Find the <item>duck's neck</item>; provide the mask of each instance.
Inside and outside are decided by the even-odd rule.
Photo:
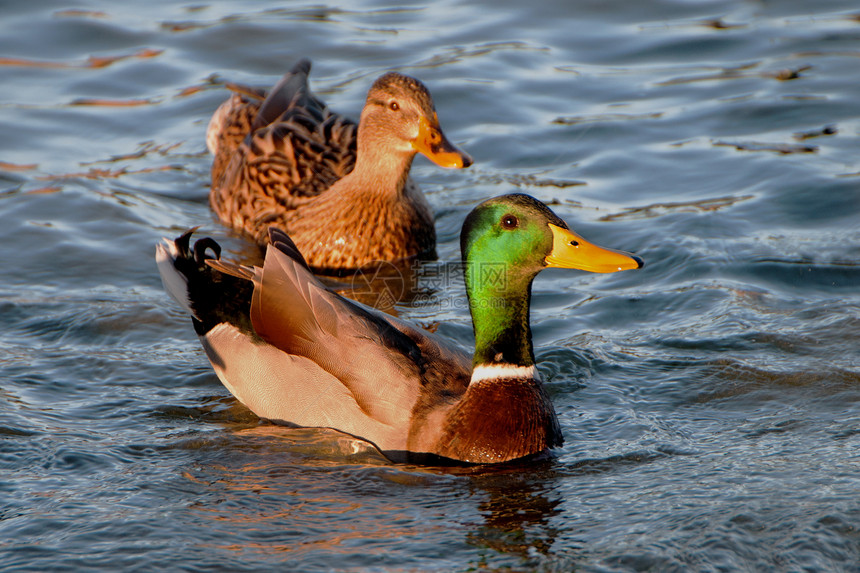
[[[523,378],[536,376],[535,363],[529,321],[532,276],[511,276],[505,263],[480,263],[467,263],[465,278],[475,337],[475,350],[473,360],[473,378],[498,377]]]
[[[403,193],[415,154],[411,152],[394,151],[372,140],[363,138],[359,129],[357,147],[356,162],[352,171],[340,181],[344,190],[358,190],[366,197],[367,190],[372,190],[378,195],[392,197],[398,197]]]
[[[475,267],[466,271],[466,281],[475,332],[476,343],[471,380],[462,399],[451,411],[435,452],[439,455],[474,463],[496,463],[524,457],[561,444],[563,440],[556,415],[535,367],[530,331],[528,323],[531,278],[520,284],[508,285],[500,291],[492,288],[491,281],[481,280],[476,276],[480,271]]]

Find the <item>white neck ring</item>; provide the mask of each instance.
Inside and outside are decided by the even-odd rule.
[[[527,366],[518,366],[510,364],[495,364],[487,365],[485,364],[474,367],[471,378],[470,383],[471,384],[500,379],[529,379],[540,380],[540,375],[535,365]]]

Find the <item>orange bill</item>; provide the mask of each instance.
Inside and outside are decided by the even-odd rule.
[[[625,270],[642,268],[644,264],[643,260],[639,257],[630,253],[602,247],[589,242],[573,231],[548,223],[553,235],[553,249],[545,259],[547,267],[570,268],[599,273],[610,273]]]
[[[448,141],[441,129],[436,114],[434,114],[432,121],[422,116],[419,120],[419,134],[412,143],[414,149],[423,154],[436,164],[443,167],[458,168],[469,167],[472,163],[471,157]]]

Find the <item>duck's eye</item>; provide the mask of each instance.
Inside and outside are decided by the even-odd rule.
[[[505,214],[501,220],[501,224],[504,229],[512,229],[518,227],[518,220],[516,216],[511,214]]]
[[[391,101],[388,106],[390,110],[394,111],[398,111],[400,108],[399,103],[396,101]]]

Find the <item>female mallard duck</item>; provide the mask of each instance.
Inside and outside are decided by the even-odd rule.
[[[220,247],[210,239],[200,239],[189,249],[190,232],[157,248],[157,260],[166,288],[189,313],[217,375],[236,398],[264,419],[301,426],[332,428],[368,441],[393,460],[418,459],[428,455],[473,463],[503,462],[537,453],[562,444],[561,430],[535,365],[529,322],[531,283],[539,271],[547,267],[575,268],[595,272],[612,272],[643,267],[640,257],[590,244],[574,232],[544,204],[527,195],[515,194],[491,199],[476,207],[464,221],[461,238],[467,293],[476,338],[472,362],[463,350],[434,334],[340,296],[315,279],[290,237],[273,228],[263,267],[245,267],[219,261]],[[505,273],[487,272],[486,265],[504,265]]]
[[[372,262],[397,260],[418,255],[433,255],[435,247],[435,232],[432,211],[417,185],[408,176],[415,154],[419,151],[440,166],[462,168],[471,165],[471,158],[448,141],[440,127],[431,96],[425,86],[416,79],[394,72],[381,76],[371,87],[358,125],[332,111],[309,91],[308,80],[310,61],[302,60],[276,85],[261,103],[264,92],[243,87],[218,109],[209,124],[206,143],[214,156],[210,205],[222,222],[246,234],[263,246],[268,240],[267,230],[271,225],[287,231],[311,267],[320,272],[359,268]]]

